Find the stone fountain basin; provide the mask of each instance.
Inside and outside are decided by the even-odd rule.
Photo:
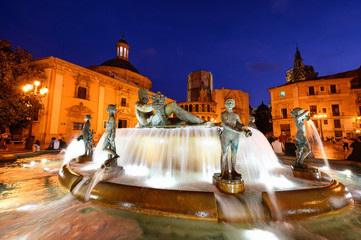
[[[214,192],[159,189],[146,187],[134,186],[110,182],[102,181],[95,186],[91,192],[89,200],[97,204],[101,204],[105,206],[131,212],[159,216],[215,221],[250,222],[254,221],[252,217],[245,214],[239,214],[243,217],[228,219],[221,207],[221,205],[217,203]],[[275,191],[274,194],[267,192],[262,192],[262,198],[264,210],[263,220],[299,219],[330,214],[335,214],[346,209],[353,204],[353,199],[347,188],[341,183],[333,179],[329,184],[310,188],[281,191]],[[85,182],[75,194],[74,189],[82,180],[84,176],[75,172],[66,163],[59,172],[59,181],[62,186],[80,200],[84,200],[85,193],[90,181]],[[328,177],[324,172],[321,177]]]

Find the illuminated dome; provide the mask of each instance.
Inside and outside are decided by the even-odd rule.
[[[146,77],[141,75],[137,69],[129,62],[129,51],[130,47],[127,43],[123,35],[121,39],[115,44],[117,53],[116,58],[111,59],[97,66],[98,65],[89,66],[88,69],[95,71],[121,81],[123,81],[129,84],[133,84],[139,87],[144,87],[150,90],[152,86],[152,82]]]
[[[132,71],[136,73],[139,73],[137,69],[128,61],[118,57],[113,59],[112,59],[105,62],[100,65],[103,66],[108,66],[120,68],[125,69]]]

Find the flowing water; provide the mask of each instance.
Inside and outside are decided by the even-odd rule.
[[[258,211],[250,212],[255,221],[244,224],[230,224],[149,216],[124,212],[98,205],[89,202],[85,203],[77,200],[63,190],[58,183],[56,170],[62,165],[63,156],[44,155],[39,157],[22,159],[17,163],[4,164],[0,169],[0,239],[25,239],[29,240],[48,239],[152,239],[187,239],[191,240],[200,239],[272,239],[336,239],[361,239],[361,172],[359,168],[344,166],[333,166],[329,174],[347,186],[356,201],[352,208],[336,215],[326,216],[297,221],[274,221],[266,222],[259,220]],[[241,214],[250,211],[248,207],[257,198],[256,193],[263,188],[258,185],[253,185],[257,189],[242,196],[247,205],[240,206],[236,213],[233,208],[228,211],[237,219],[237,213]],[[234,197],[221,199],[218,194],[217,201],[226,199],[225,206],[228,202],[237,201]],[[283,175],[288,178],[287,172]]]
[[[149,182],[161,182],[163,178],[171,182],[204,181],[211,182],[212,177],[215,172],[220,172],[220,167],[221,148],[219,135],[216,127],[210,128],[189,127],[187,128],[177,128],[171,129],[151,128],[141,129],[137,128],[117,129],[116,138],[116,146],[118,157],[118,165],[126,167],[125,174],[129,176],[146,177]],[[265,177],[276,168],[282,167],[267,140],[262,133],[255,129],[252,129],[253,135],[252,137],[241,136],[237,158],[237,169],[242,172],[244,179],[250,183],[262,183]],[[107,158],[107,156],[100,147],[105,139],[101,138],[94,152],[94,161],[99,165],[103,163]]]
[[[235,221],[250,216],[251,220],[246,224],[228,224],[147,216],[119,211],[96,205],[90,202],[80,202],[62,190],[58,185],[56,173],[62,163],[59,159],[64,159],[63,164],[70,164],[73,169],[82,173],[85,177],[74,190],[75,196],[83,184],[89,185],[84,197],[89,199],[91,190],[104,176],[104,169],[98,169],[107,157],[98,147],[94,153],[94,162],[83,165],[71,162],[72,159],[84,153],[83,142],[74,140],[70,145],[65,155],[31,158],[22,160],[15,164],[4,165],[0,170],[0,218],[2,222],[0,226],[0,239],[100,239],[144,239],[338,239],[340,232],[345,239],[354,239],[361,238],[360,224],[361,171],[354,168],[329,171],[332,176],[347,185],[356,202],[351,211],[347,211],[338,215],[299,221],[284,222],[279,215],[279,221],[263,222],[264,211],[260,195],[262,191],[272,192],[276,190],[305,188],[324,185],[328,182],[314,182],[294,178],[291,170],[280,163],[264,135],[255,129],[251,129],[253,134],[249,139],[241,135],[237,159],[237,171],[241,173],[245,181],[245,191],[242,195],[232,196],[220,192],[211,182],[213,172],[219,172],[220,150],[220,140],[216,128],[198,128],[164,129],[117,129],[116,147],[119,156],[118,164],[125,167],[125,174],[114,175],[109,181],[131,185],[152,187],[204,191],[213,191],[219,205],[227,219]],[[102,145],[102,138],[97,146]]]
[[[328,169],[330,168],[329,163],[325,153],[323,143],[321,138],[316,127],[314,122],[311,120],[307,121],[306,122],[306,126],[307,138],[311,146],[312,151],[315,152],[320,152],[321,154],[322,159],[324,160],[325,168]]]

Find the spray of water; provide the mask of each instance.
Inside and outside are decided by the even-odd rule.
[[[307,136],[308,140],[311,145],[311,149],[315,152],[320,152],[322,157],[324,161],[325,167],[324,169],[330,169],[330,166],[324,150],[324,146],[323,145],[322,140],[318,132],[314,122],[311,120],[307,121],[306,122],[306,126]]]
[[[70,163],[71,160],[85,153],[85,148],[83,140],[78,141],[77,139],[73,139],[69,145],[68,146],[65,153],[64,158],[63,165]]]

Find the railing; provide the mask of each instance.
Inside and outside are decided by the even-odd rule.
[[[328,94],[339,94],[342,92],[339,90],[335,90],[337,91],[328,91]]]
[[[313,93],[307,92],[307,96],[309,96],[318,95],[318,91],[314,91]]]

